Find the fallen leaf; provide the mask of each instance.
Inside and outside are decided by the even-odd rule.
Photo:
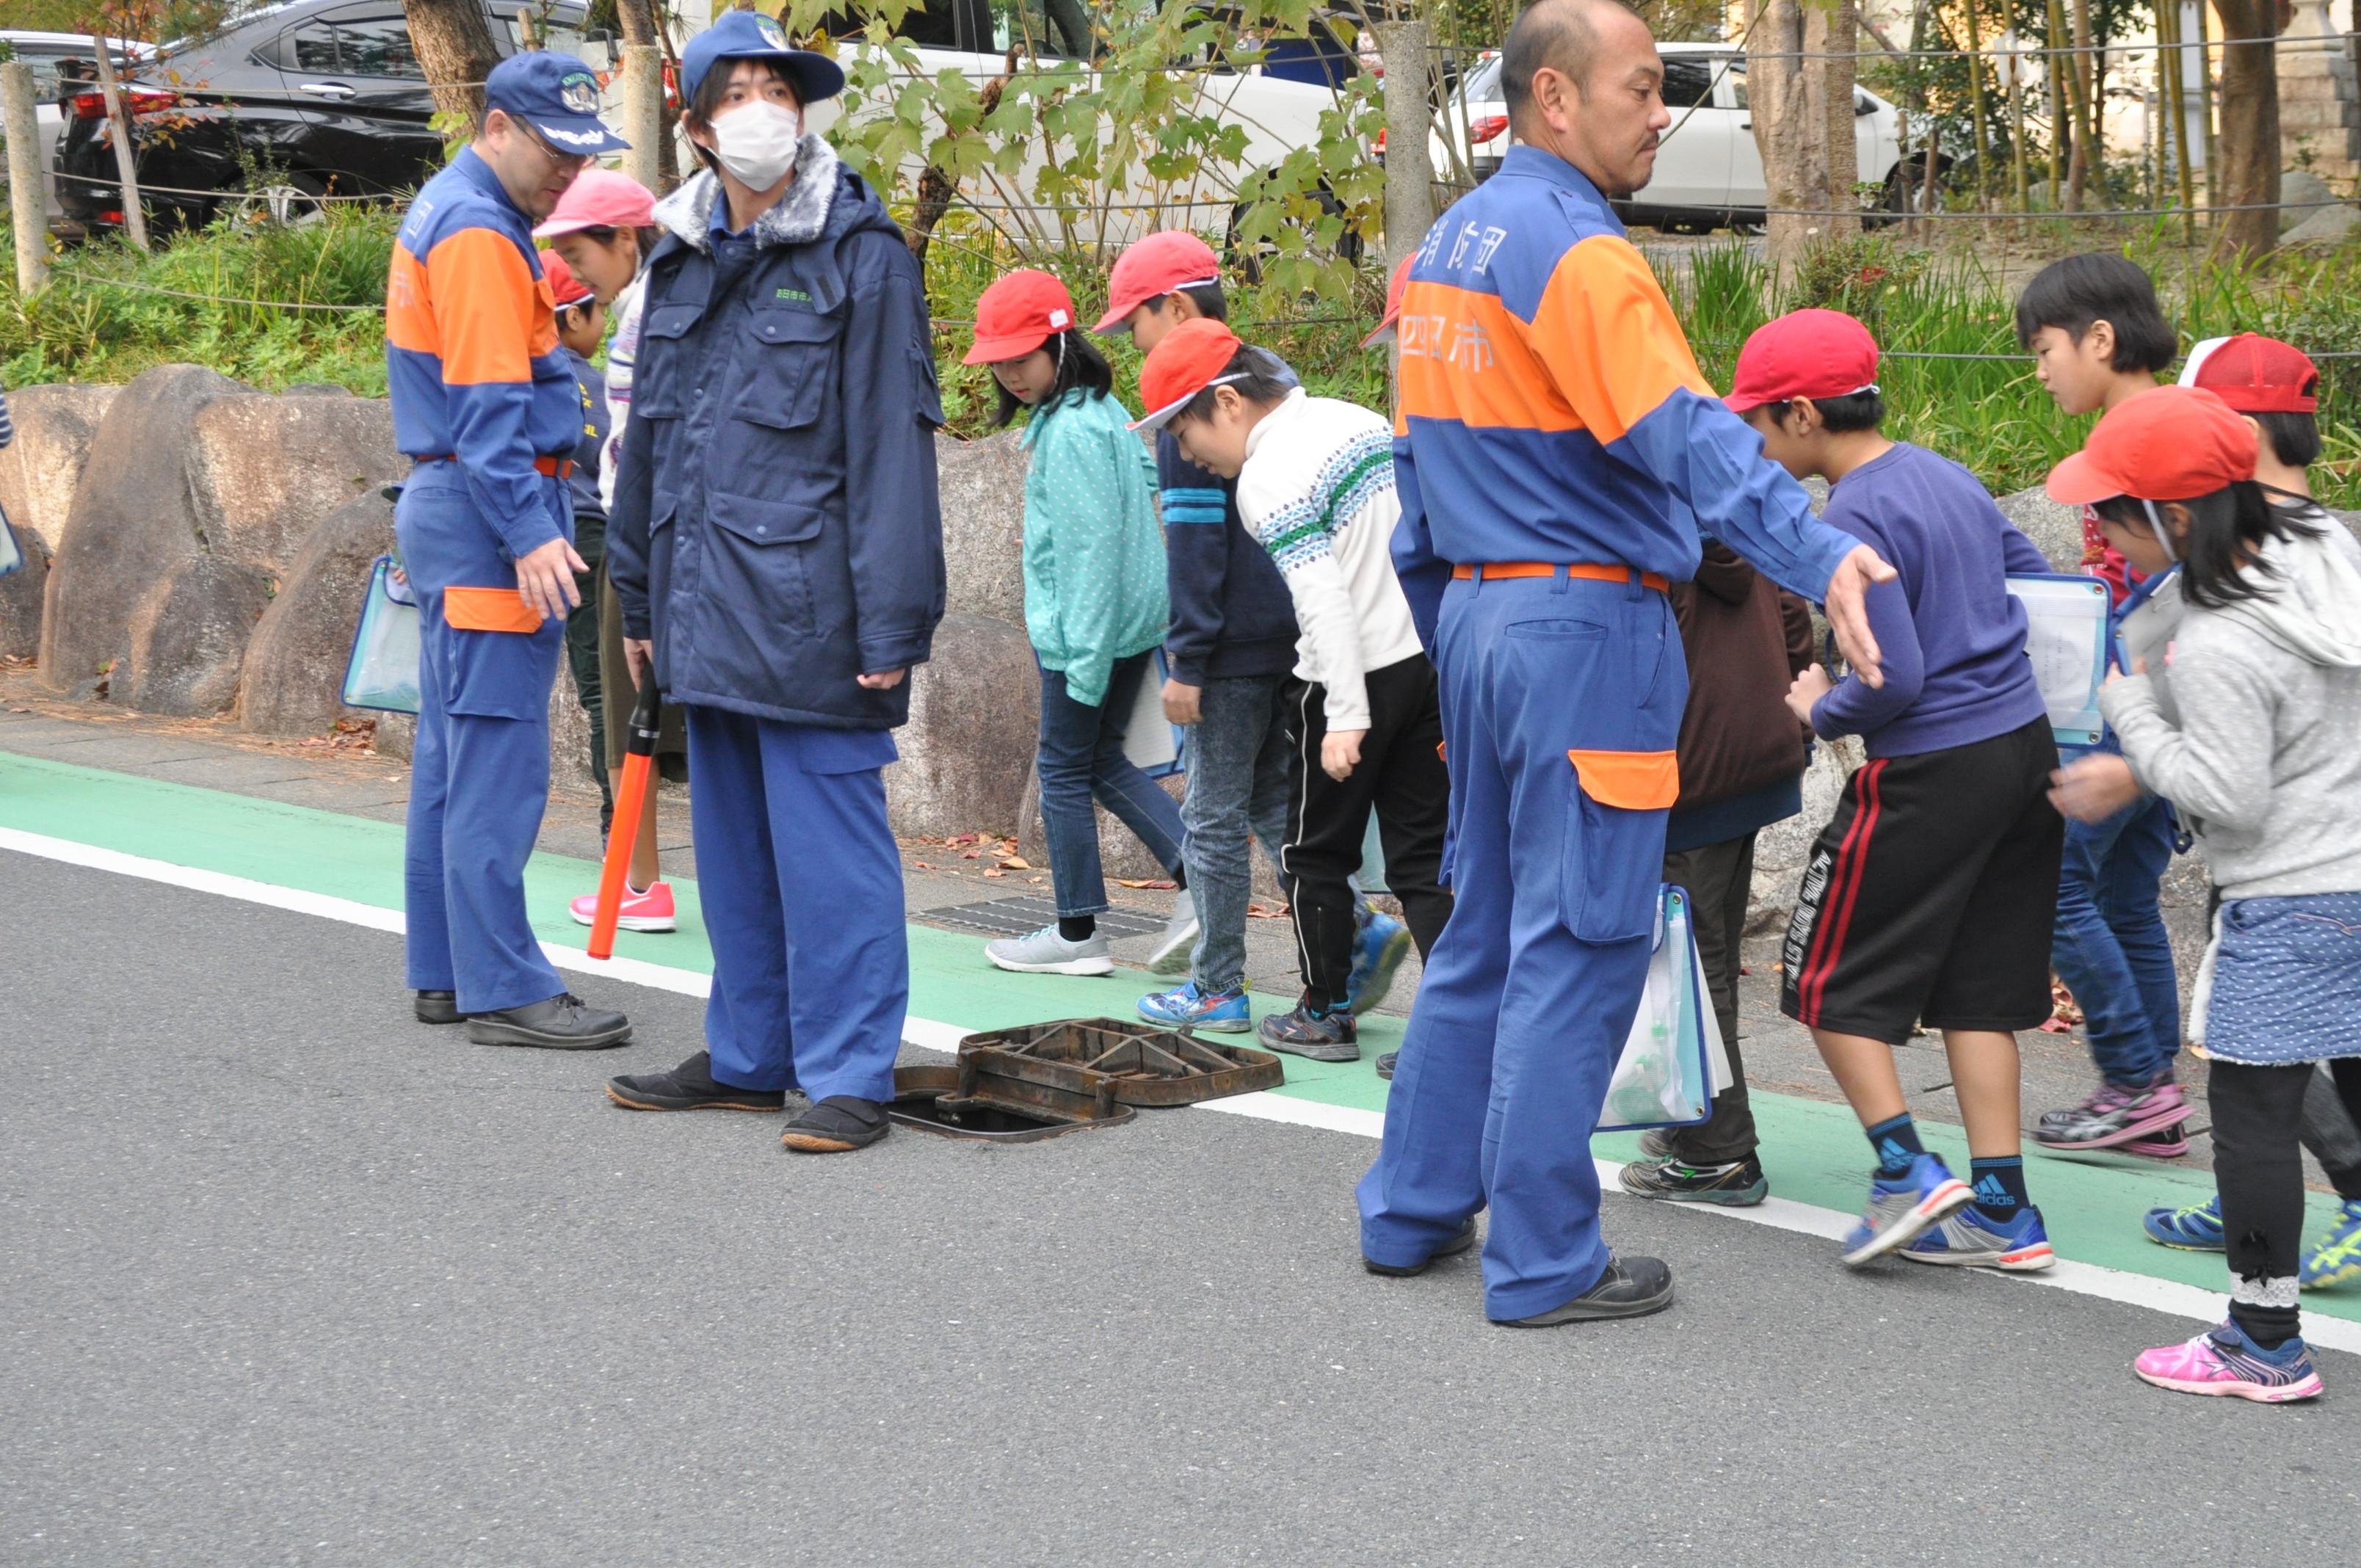
[[[972,850],[964,852],[961,859],[973,860],[981,858],[983,851]]]
[[[1028,871],[1033,869],[1027,861],[1019,856],[1010,854],[1005,856],[997,862],[999,868],[1005,870],[1013,870]]]
[[[922,861],[914,861],[913,864],[917,869],[930,871],[935,871],[939,868]]]
[[[997,868],[987,868],[982,872],[983,876],[988,879],[1004,877],[1005,872]]]

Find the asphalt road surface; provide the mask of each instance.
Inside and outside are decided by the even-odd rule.
[[[596,979],[577,988],[633,1014],[637,1044],[589,1056],[480,1047],[409,1019],[393,936],[0,851],[8,913],[0,1026],[0,1563],[2352,1563],[2361,1478],[2361,1360],[2324,1353],[2325,1400],[2276,1409],[2163,1394],[2132,1378],[2129,1357],[2195,1325],[2114,1302],[1894,1263],[1850,1275],[1818,1239],[1611,1198],[1610,1236],[1673,1262],[1681,1299],[1650,1321],[1520,1332],[1484,1322],[1473,1255],[1412,1280],[1378,1280],[1358,1267],[1350,1189],[1374,1153],[1365,1138],[1186,1110],[1031,1146],[983,1148],[906,1131],[851,1157],[785,1156],[770,1116],[626,1114],[603,1099],[606,1075],[667,1065],[698,1046],[699,1002]]]

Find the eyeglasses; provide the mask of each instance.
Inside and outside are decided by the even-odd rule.
[[[557,169],[582,169],[595,161],[596,153],[578,154],[561,151],[553,146],[535,129],[522,120],[517,120],[517,124],[529,138]]]

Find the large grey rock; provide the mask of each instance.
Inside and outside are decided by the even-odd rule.
[[[181,365],[160,367],[138,376],[111,400],[98,426],[73,495],[69,521],[54,553],[42,632],[40,661],[42,685],[59,693],[72,691],[126,648],[133,610],[150,591],[203,552],[184,455],[199,415],[225,399],[256,398],[259,395],[208,368]]]
[[[2348,241],[2361,226],[2361,209],[2348,203],[2340,203],[2314,210],[2300,223],[2290,228],[2279,237],[2282,247],[2312,247],[2325,248],[2334,247]]]
[[[24,562],[22,568],[0,578],[0,659],[30,659],[38,655],[43,604],[49,563],[37,535],[19,531],[16,542]]]
[[[2282,172],[2279,197],[2281,207],[2278,216],[2278,227],[2282,236],[2299,226],[2319,212],[2325,210],[2321,204],[2336,201],[2335,194],[2324,180],[2308,170],[2290,170]]]
[[[935,631],[931,659],[913,671],[909,723],[895,734],[902,760],[884,773],[889,819],[899,836],[941,838],[982,830],[1010,832],[1017,827],[1038,734],[1038,685],[1031,647],[1023,629],[1004,620],[952,610]]]
[[[598,784],[590,764],[590,718],[577,698],[570,664],[562,652],[554,682],[549,710],[552,787],[595,790]]]
[[[1757,839],[1747,935],[1759,936],[1784,931],[1815,839],[1832,816],[1845,782],[1864,759],[1857,737],[1816,744],[1803,782],[1801,812],[1761,830]]]
[[[972,443],[939,433],[936,439],[947,574],[947,606],[950,610],[995,618],[1021,628],[1024,624],[1023,550],[1024,484],[1028,461],[1016,432],[1003,432]]]
[[[314,525],[341,508],[406,474],[410,466],[395,447],[390,401],[309,395],[224,399],[200,411],[192,423],[183,455],[200,536],[206,547],[284,580]]]
[[[191,717],[225,712],[235,704],[247,646],[270,600],[270,579],[260,570],[216,553],[196,553],[170,568],[139,599],[129,615],[126,645],[110,675],[110,700],[148,712]]]
[[[1130,829],[1103,806],[1094,806],[1104,875],[1106,879],[1160,880],[1170,875]],[[1023,793],[1017,833],[1020,856],[1046,873],[1049,861],[1045,832],[1039,810],[1038,778],[1028,764]],[[1185,795],[1186,775],[1173,773],[1157,782],[1177,803]]]
[[[240,728],[258,734],[310,736],[327,732],[340,716],[372,717],[344,707],[339,696],[373,561],[393,546],[392,506],[373,491],[333,511],[311,529],[284,574],[280,589],[257,625],[244,658],[237,707]]]
[[[2081,570],[2083,550],[2081,511],[2051,500],[2037,486],[1998,499],[1997,506],[2019,530],[2026,534],[2057,572],[2070,573]]]
[[[63,543],[74,494],[102,419],[122,389],[115,385],[41,385],[11,390],[6,397],[16,437],[0,455],[0,504],[22,537],[30,532],[48,554],[55,554]]]

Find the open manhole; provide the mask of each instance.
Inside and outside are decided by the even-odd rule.
[[[1096,1127],[1119,1125],[1137,1114],[1131,1106],[1108,1102],[1103,1114],[1075,1115],[1041,1107],[1021,1108],[961,1093],[962,1069],[945,1066],[913,1066],[895,1069],[895,1099],[888,1108],[889,1118],[899,1124],[952,1137],[999,1143],[1033,1142]]]
[[[1018,937],[1056,923],[1059,917],[1054,900],[1047,896],[1027,895],[915,912],[913,917],[928,924],[981,932],[994,937]],[[1094,916],[1099,931],[1112,939],[1159,934],[1166,928],[1167,919],[1142,912],[1111,907]]]
[[[976,1090],[1012,1106],[1036,1106],[1063,1112],[1085,1103],[1104,1102],[1154,1107],[1176,1106],[1274,1087],[1285,1080],[1278,1056],[1147,1024],[1107,1018],[1052,1022],[967,1036],[958,1047],[962,1070],[972,1067],[986,1088]]]

